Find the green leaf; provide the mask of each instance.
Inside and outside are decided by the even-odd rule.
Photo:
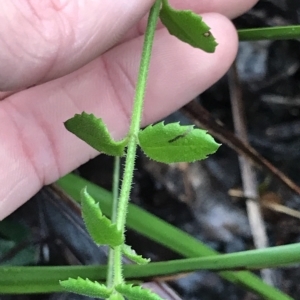
[[[134,286],[131,284],[120,284],[115,287],[116,290],[130,300],[163,300],[162,298],[157,295],[153,293],[149,290],[148,289],[144,289],[140,286]]]
[[[167,163],[182,162],[191,162],[204,159],[210,154],[214,153],[220,145],[216,143],[212,137],[204,130],[198,129],[194,129],[193,126],[182,126],[178,123],[174,123],[165,125],[162,121],[155,125],[150,125],[139,132],[139,143],[142,149],[148,157],[159,162]]]
[[[125,148],[127,144],[127,140],[126,138],[120,141],[113,140],[105,124],[102,119],[96,117],[92,114],[88,114],[84,112],[81,114],[77,114],[72,118],[64,122],[65,128],[74,134],[95,149],[108,155],[117,156],[123,156]]]
[[[187,43],[194,47],[202,49],[206,52],[213,53],[217,45],[215,39],[210,31],[210,27],[204,22],[200,16],[193,12],[189,10],[175,10],[169,5],[167,0],[162,0],[162,8],[160,12],[160,18],[162,22],[166,27],[171,35],[175,36],[182,41]]]
[[[109,297],[109,299],[107,300],[124,300],[124,298],[121,294],[117,293],[113,294]]]
[[[116,224],[113,224],[108,218],[103,215],[98,203],[96,203],[94,199],[90,196],[85,187],[81,192],[82,213],[85,224],[90,235],[92,237],[96,244],[101,245],[105,244],[111,247],[119,246],[119,245],[123,244],[123,236],[121,232],[117,229]]]
[[[108,288],[104,285],[97,282],[93,282],[88,279],[84,279],[80,277],[76,278],[78,279],[70,278],[67,280],[59,281],[60,285],[66,290],[70,292],[95,298],[107,298],[112,294],[112,290]]]
[[[146,264],[150,262],[150,259],[143,258],[141,255],[137,255],[137,253],[128,245],[124,244],[122,248],[122,253],[131,260],[136,263],[140,265],[142,265]]]

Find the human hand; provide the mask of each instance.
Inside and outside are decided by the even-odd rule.
[[[43,185],[51,183],[96,155],[96,151],[67,131],[62,123],[75,114],[85,111],[103,119],[114,138],[121,138],[127,133],[130,114],[146,22],[144,16],[155,0],[119,0],[117,4],[109,0],[43,0],[5,0],[1,2],[0,55],[0,98],[0,118],[1,122],[0,133],[0,220],[5,217],[35,194]],[[190,9],[201,14],[210,27],[219,44],[214,54],[205,53],[181,42],[169,34],[161,25],[156,34],[152,56],[143,120],[143,125],[156,121],[182,106],[218,80],[227,70],[235,57],[237,49],[237,37],[234,28],[226,17],[235,17],[250,8],[258,0],[171,0],[170,2],[175,8]]]

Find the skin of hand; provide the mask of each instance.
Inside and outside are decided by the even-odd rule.
[[[146,23],[146,15],[155,0],[119,0],[117,4],[110,0],[3,0],[0,4],[1,25],[0,30],[0,100],[0,142],[0,219],[4,218],[29,199],[44,185],[51,183],[97,155],[96,151],[65,129],[63,123],[75,114],[85,111],[103,119],[114,138],[121,138],[126,134],[130,120],[130,115]],[[179,9],[190,9],[200,14],[209,25],[219,44],[214,54],[209,54],[185,44],[170,35],[162,25],[158,26],[153,50],[143,117],[143,125],[157,121],[179,108],[213,84],[228,70],[236,55],[238,42],[236,32],[229,18],[235,17],[251,8],[258,0],[169,0],[172,6]]]

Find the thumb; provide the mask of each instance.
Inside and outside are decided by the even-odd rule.
[[[92,60],[111,47],[121,38],[123,34],[145,15],[155,0],[121,0],[117,1],[105,0],[23,0],[5,0],[0,2],[0,17],[1,21],[0,32],[0,90],[3,91],[20,89],[56,78],[74,71]]]

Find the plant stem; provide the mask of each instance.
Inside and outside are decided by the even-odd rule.
[[[111,219],[113,223],[116,222],[118,205],[119,189],[120,171],[120,157],[118,156],[114,158],[114,164],[113,183],[112,191],[113,193],[113,202]]]
[[[157,0],[151,9],[149,14],[147,28],[145,34],[144,42],[139,71],[133,107],[132,117],[128,137],[128,146],[126,155],[125,166],[122,183],[118,208],[118,213],[116,222],[118,230],[122,231],[124,236],[127,210],[130,194],[134,169],[138,135],[142,116],[143,104],[149,69],[152,47],[161,4],[161,0]],[[117,246],[114,255],[115,260],[114,267],[114,285],[120,284],[124,281],[122,273],[122,246]]]
[[[118,204],[119,189],[120,169],[120,157],[116,156],[114,159],[113,183],[112,191],[113,197],[112,213],[111,218],[112,222],[115,223],[116,221],[117,212]],[[110,287],[113,285],[114,271],[114,249],[110,248],[109,252],[108,263],[107,282],[107,286]]]

